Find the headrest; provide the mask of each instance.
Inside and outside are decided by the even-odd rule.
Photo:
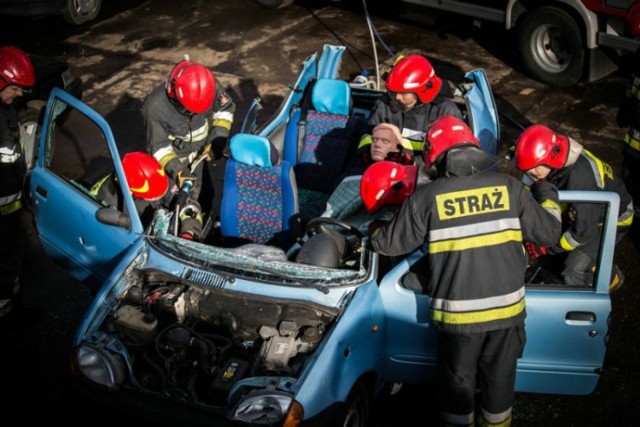
[[[346,81],[337,79],[318,79],[314,85],[312,91],[312,104],[315,110],[320,112],[343,115],[349,115],[351,110],[351,94],[349,85]]]
[[[257,135],[240,133],[233,136],[230,141],[230,147],[231,157],[236,161],[240,163],[262,167],[270,167],[278,164],[279,158],[278,152],[274,145],[265,137]]]

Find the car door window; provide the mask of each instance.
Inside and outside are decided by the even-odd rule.
[[[525,275],[525,282],[528,288],[548,288],[559,287],[566,290],[572,289],[579,290],[591,290],[595,291],[594,283],[597,276],[597,268],[598,264],[597,260],[601,259],[602,235],[602,229],[593,227],[595,228],[591,231],[596,234],[593,240],[573,251],[560,253],[551,255],[545,255],[535,259],[530,259]],[[592,270],[585,275],[585,282],[582,284],[566,284],[563,275],[563,271],[569,257],[573,257],[580,256],[577,250],[582,254],[595,252],[595,264]],[[565,205],[565,209],[563,213],[563,233],[567,231],[572,225],[573,219],[571,205]],[[606,210],[606,205],[602,203],[590,203],[602,209],[603,215]],[[589,259],[584,256],[583,260],[586,264]]]
[[[61,99],[55,99],[52,118],[55,122],[46,141],[48,145],[45,166],[48,170],[70,184],[88,197],[103,205],[109,205],[111,201],[99,200],[97,196],[97,186],[114,173],[114,168],[105,136],[102,130],[96,123],[81,112],[69,105]]]

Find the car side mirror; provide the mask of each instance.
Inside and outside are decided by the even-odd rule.
[[[109,225],[111,225],[127,229],[130,229],[131,223],[129,216],[124,213],[113,208],[107,207],[103,207],[98,209],[96,213],[96,217],[99,222]]]

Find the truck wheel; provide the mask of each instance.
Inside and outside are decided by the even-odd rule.
[[[81,25],[96,18],[100,11],[102,0],[65,0],[65,6],[63,14],[64,19],[68,22],[75,25]]]
[[[586,52],[579,27],[572,17],[566,12],[556,7],[542,7],[529,13],[519,27],[517,35],[517,45],[524,68],[534,78],[554,87],[566,87],[576,84],[583,76]]]
[[[295,0],[253,0],[258,4],[266,8],[275,9],[279,9],[284,8],[293,4]]]
[[[368,426],[370,416],[371,404],[370,398],[366,387],[361,382],[357,382],[353,387],[347,399],[344,417],[340,425],[343,427],[364,427]]]

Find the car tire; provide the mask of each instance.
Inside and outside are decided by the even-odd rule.
[[[369,423],[371,408],[371,400],[366,386],[362,382],[357,382],[353,387],[348,397],[346,402],[344,415],[339,425],[343,427],[366,427]]]
[[[96,18],[100,12],[102,0],[65,0],[65,5],[63,15],[65,21],[75,25],[81,25]]]
[[[583,75],[585,63],[586,50],[580,28],[570,14],[556,7],[542,7],[528,14],[519,26],[517,36],[517,46],[524,68],[532,77],[553,87],[569,87],[580,81]]]
[[[284,8],[293,4],[295,0],[254,0],[257,4],[266,8],[273,9],[279,9]]]
[[[37,157],[42,123],[42,116],[44,112],[44,103],[40,106],[37,102],[34,106],[30,105],[23,109],[19,113],[19,121],[21,128],[21,137],[23,140],[24,147],[23,149],[26,163],[29,170],[35,165],[35,161]]]

